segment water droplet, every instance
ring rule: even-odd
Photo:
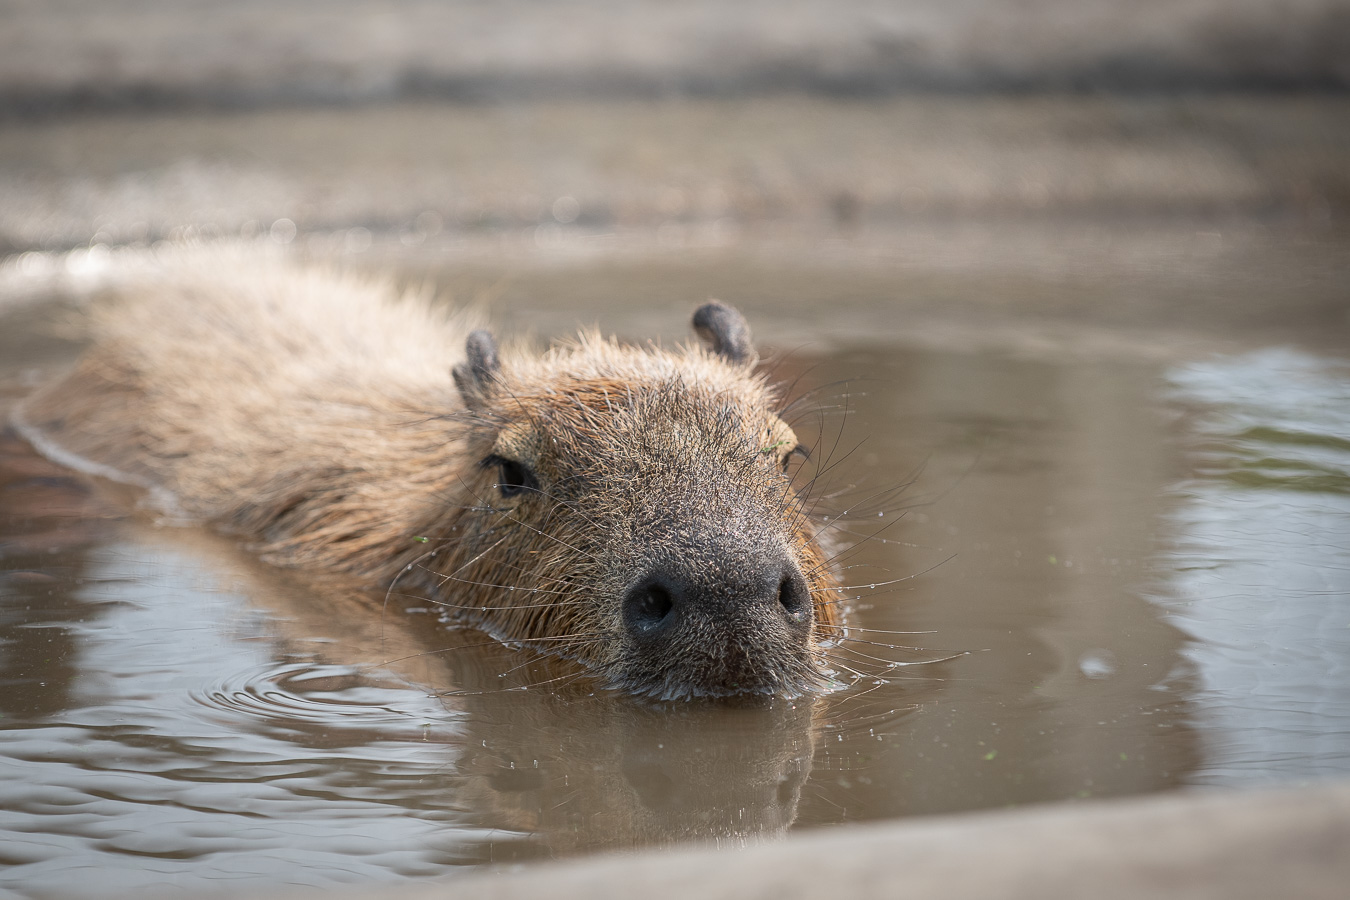
[[[1104,649],[1094,649],[1086,652],[1081,656],[1078,664],[1081,672],[1090,679],[1105,679],[1115,673],[1117,667],[1114,655],[1111,651]]]

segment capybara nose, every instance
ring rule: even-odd
[[[650,647],[696,635],[742,643],[756,644],[756,632],[765,629],[779,633],[784,625],[791,629],[811,625],[812,603],[806,580],[795,563],[787,559],[757,567],[753,571],[727,572],[725,566],[714,563],[681,563],[656,566],[633,584],[622,600],[624,628],[640,647]]]

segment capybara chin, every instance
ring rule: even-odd
[[[748,327],[739,312],[714,301],[693,314],[700,342],[674,348],[624,345],[589,332],[540,354],[504,349],[467,319],[368,279],[242,255],[185,257],[124,300],[93,314],[94,344],[69,375],[39,391],[20,409],[18,423],[39,448],[170,495],[181,512],[253,541],[273,564],[349,572],[374,587],[425,596],[498,638],[578,660],[610,688],[664,699],[749,694],[796,696],[818,689],[829,680],[821,646],[840,626],[840,592],[821,541],[790,476],[799,439],[777,413],[782,397],[758,372]]]

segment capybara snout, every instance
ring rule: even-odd
[[[802,692],[812,685],[811,656],[812,611],[809,589],[795,562],[778,553],[770,552],[749,562],[739,555],[720,560],[701,556],[657,563],[623,596],[623,619],[633,651],[625,675],[630,691],[638,684],[651,684],[655,693],[676,693],[682,683],[689,694],[720,695],[747,692]]]

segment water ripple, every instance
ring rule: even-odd
[[[361,735],[378,740],[451,740],[454,736],[446,708],[427,692],[406,686],[381,684],[357,667],[308,663],[271,663],[236,672],[218,684],[193,691],[190,695],[197,703],[226,717],[250,719],[262,730],[306,733],[342,731],[348,740],[359,740]]]
[[[1197,666],[1200,687],[1193,696],[1207,761],[1196,779],[1208,783],[1238,783],[1260,778],[1345,774],[1350,733],[1350,549],[1350,370],[1342,363],[1318,359],[1291,350],[1273,349],[1186,366],[1172,373],[1173,399],[1188,409],[1194,475],[1176,487],[1180,502],[1170,518],[1176,535],[1165,595],[1158,600],[1194,640],[1188,654]]]

